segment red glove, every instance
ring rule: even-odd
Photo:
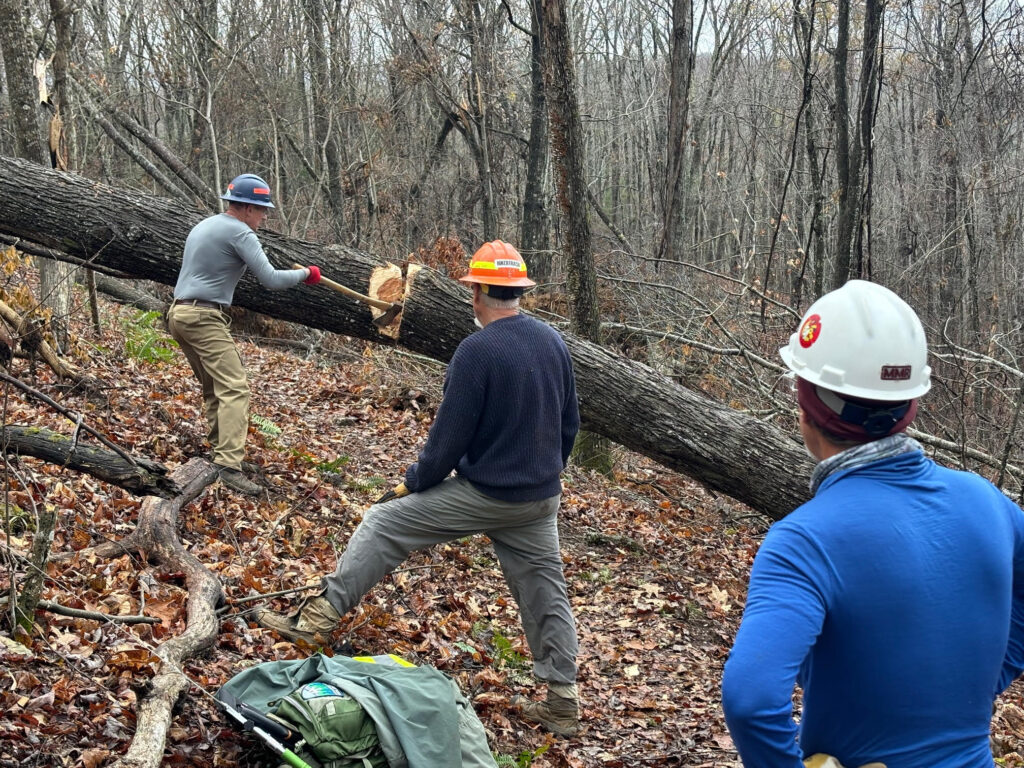
[[[308,285],[316,285],[321,279],[321,273],[319,267],[310,265],[307,268],[310,274],[303,282]]]

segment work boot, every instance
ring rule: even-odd
[[[512,703],[518,707],[524,720],[538,723],[556,736],[569,737],[575,735],[580,729],[578,690],[576,684],[549,683],[546,700],[542,702],[532,701],[523,697],[516,697]]]
[[[328,645],[330,636],[342,617],[322,594],[321,594],[304,600],[296,611],[286,614],[263,610],[257,613],[256,620],[260,626],[276,631],[280,636],[292,642],[301,639],[311,645]]]
[[[247,478],[240,470],[227,467],[219,467],[219,478],[222,484],[229,488],[246,495],[251,496],[257,496],[261,495],[263,491],[263,487]]]

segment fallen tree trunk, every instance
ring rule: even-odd
[[[0,447],[5,453],[33,457],[77,471],[82,472],[137,494],[171,498],[180,493],[180,489],[168,475],[166,468],[155,462],[139,458],[133,464],[116,452],[92,446],[74,444],[69,437],[45,428],[10,425],[5,425],[0,430]]]
[[[671,382],[652,369],[563,332],[574,361],[584,427],[735,498],[778,520],[808,497],[807,481],[813,464],[797,441],[773,426],[729,408]],[[177,202],[112,187],[19,160],[0,158],[5,183],[0,192],[0,233],[64,253],[67,260],[172,285],[176,282],[183,243],[191,227],[206,215]],[[458,343],[474,329],[468,293],[461,285],[425,267],[404,279],[402,314],[385,336],[373,323],[370,307],[324,288],[303,286],[289,291],[267,292],[247,274],[237,288],[233,303],[274,317],[358,338],[396,344],[439,360],[448,361]],[[340,246],[327,247],[261,230],[260,237],[271,261],[280,268],[294,263],[319,265],[325,275],[361,293],[368,293],[385,264],[370,254]]]
[[[135,288],[127,281],[103,275],[95,275],[95,288],[110,297],[119,303],[135,307],[144,311],[162,312],[167,308],[167,303],[144,291]]]

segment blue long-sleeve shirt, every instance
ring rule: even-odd
[[[461,341],[446,371],[442,401],[418,461],[407,469],[405,484],[411,492],[423,491],[443,481],[454,468],[482,493],[500,500],[514,502],[541,500],[561,492],[560,474],[568,460],[580,423],[571,358],[563,340],[551,327],[524,314],[495,320]]]
[[[992,767],[989,739],[992,700],[1024,670],[1024,513],[994,486],[977,475],[943,468],[916,451],[834,473],[825,479],[814,498],[771,527],[754,561],[743,619],[722,679],[722,701],[731,735],[746,768],[801,768],[801,758],[820,752],[836,756],[843,765],[853,767],[877,760],[889,768]],[[799,730],[792,718],[791,698],[796,681],[804,688],[803,710]]]

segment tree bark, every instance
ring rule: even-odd
[[[552,259],[549,250],[549,226],[547,206],[545,202],[545,178],[549,156],[547,103],[544,90],[541,39],[542,9],[540,0],[531,0],[531,102],[527,165],[523,199],[523,206],[520,248],[527,261],[531,277],[539,284],[550,282],[552,272]]]
[[[672,0],[672,35],[670,59],[670,75],[667,122],[668,130],[666,149],[666,174],[663,202],[662,236],[659,248],[659,258],[672,261],[681,258],[687,245],[685,235],[685,201],[684,196],[687,177],[686,168],[689,113],[689,95],[693,64],[692,42],[693,14],[692,0]]]
[[[651,368],[622,357],[567,332],[564,337],[574,360],[583,426],[745,503],[778,520],[808,497],[807,482],[813,464],[797,441],[776,427],[722,405],[667,380]],[[9,158],[0,158],[0,172],[6,183],[0,190],[0,232],[66,252],[70,259],[89,259],[97,266],[172,285],[176,282],[184,239],[200,217],[181,203],[106,186],[74,175],[61,173]],[[461,285],[426,267],[405,281],[402,313],[388,338],[372,322],[370,307],[324,288],[301,286],[288,291],[267,292],[246,275],[235,292],[235,304],[281,319],[353,337],[394,344],[446,362],[460,341],[474,329],[468,294]],[[318,264],[334,280],[367,294],[372,273],[383,265],[375,256],[343,246],[327,247],[261,230],[260,237],[271,261],[282,268],[293,263]]]
[[[485,29],[480,17],[480,5],[478,0],[465,0],[465,21],[470,51],[470,68],[467,87],[470,113],[472,117],[471,127],[476,133],[474,145],[480,185],[481,219],[483,239],[489,242],[499,235],[498,213],[495,196],[490,141],[490,105],[485,94],[491,83],[490,71],[491,63],[481,50],[485,47],[490,48],[490,40],[484,40]]]
[[[95,288],[99,291],[112,298],[118,303],[131,306],[144,311],[150,311],[163,312],[167,307],[167,302],[135,287],[128,281],[102,275],[98,275],[95,279]]]
[[[11,112],[9,128],[13,130],[16,152],[18,156],[43,165],[47,160],[40,120],[40,101],[34,78],[35,47],[31,38],[29,24],[24,15],[24,5],[16,0],[0,0],[0,49],[2,53]]]
[[[541,52],[548,105],[552,154],[554,162],[559,208],[566,223],[563,242],[569,298],[570,326],[573,332],[597,344],[602,340],[597,293],[597,285],[584,165],[584,138],[577,93],[576,71],[565,0],[542,0]],[[573,453],[575,463],[611,476],[614,466],[609,441],[588,429],[583,429],[577,437]]]
[[[600,321],[597,300],[596,278],[584,172],[584,144],[577,92],[577,83],[565,0],[542,0],[541,48],[544,65],[545,90],[548,103],[550,136],[556,174],[558,204],[567,223],[563,241],[569,290],[571,327],[573,332],[595,342],[600,340]]]
[[[6,453],[33,457],[77,471],[82,472],[137,494],[171,498],[181,491],[166,474],[166,468],[157,463],[136,457],[134,466],[118,453],[93,446],[77,445],[69,437],[45,428],[10,425],[0,426],[0,445]]]

